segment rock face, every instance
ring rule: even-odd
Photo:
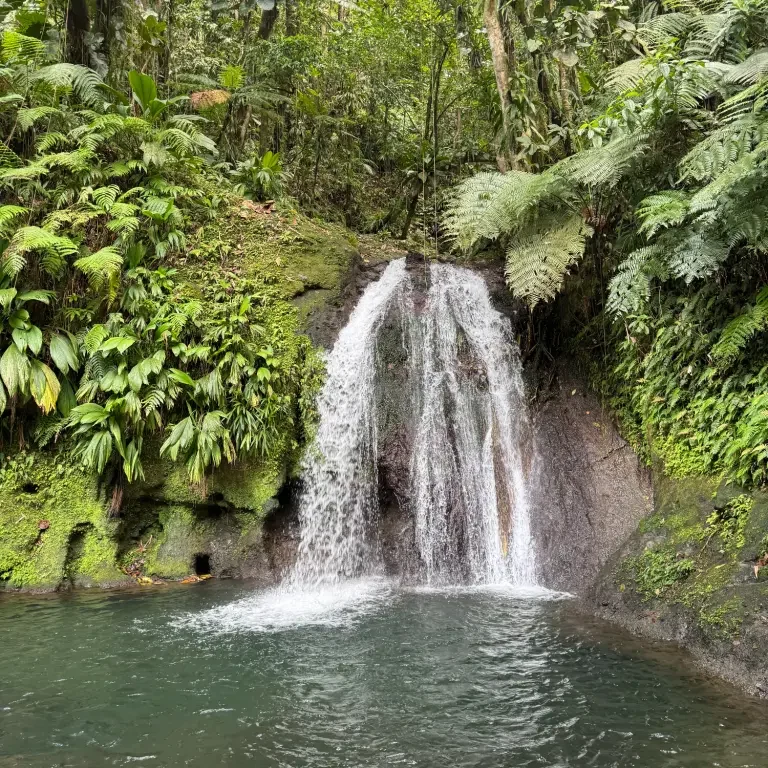
[[[644,520],[607,564],[583,598],[585,608],[640,635],[674,642],[688,650],[703,669],[729,680],[749,693],[768,698],[768,568],[762,568],[768,546],[768,492],[746,492],[707,478],[671,478],[654,473],[655,513]]]
[[[636,528],[641,519],[652,512],[653,496],[650,473],[643,467],[629,445],[619,435],[609,415],[604,412],[594,395],[586,391],[582,380],[567,371],[567,365],[561,365],[552,392],[534,415],[535,455],[535,481],[532,493],[532,522],[537,550],[537,568],[541,582],[551,588],[582,594],[593,584],[600,571]]]

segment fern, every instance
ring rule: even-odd
[[[686,283],[690,283],[694,280],[711,275],[720,267],[727,257],[729,252],[727,245],[714,236],[707,233],[692,232],[682,241],[669,259],[669,267],[673,276],[683,279]]]
[[[559,162],[548,172],[557,175],[570,184],[588,187],[611,187],[617,184],[643,155],[647,149],[647,136],[639,134],[618,138],[600,147],[582,151]]]
[[[570,216],[564,220],[544,220],[534,232],[511,242],[506,255],[506,280],[513,294],[525,300],[531,308],[554,297],[561,288],[568,269],[583,256],[586,239],[592,231],[579,216]]]
[[[35,252],[42,253],[41,264],[45,270],[51,274],[58,274],[63,266],[67,257],[77,253],[77,247],[69,238],[60,236],[36,226],[27,226],[17,230],[3,254],[0,263],[0,274],[15,277],[24,269],[28,254]]]
[[[648,268],[659,260],[663,253],[661,248],[657,245],[651,245],[637,250],[631,253],[620,265],[616,275],[611,280],[609,286],[609,295],[606,308],[609,313],[615,316],[621,316],[641,312],[650,297],[651,273],[655,271]]]
[[[5,31],[2,36],[2,41],[0,45],[0,59],[4,62],[9,62],[15,60],[19,60],[25,62],[30,62],[42,59],[45,54],[45,45],[41,40],[27,36],[15,31]]]
[[[99,103],[104,99],[101,90],[103,82],[100,76],[93,70],[79,65],[68,63],[57,63],[38,69],[32,77],[33,81],[42,82],[54,88],[71,90],[83,104],[94,105]]]
[[[88,277],[91,287],[95,290],[99,290],[119,273],[123,262],[123,256],[117,249],[111,246],[107,246],[92,254],[79,258],[74,262],[74,266]]]
[[[635,214],[641,219],[640,232],[651,238],[661,230],[673,226],[680,225],[685,219],[689,209],[689,196],[683,192],[670,190],[670,191],[661,192],[646,198],[641,202]]]
[[[768,327],[768,287],[765,287],[756,295],[754,304],[746,307],[741,314],[733,318],[724,328],[717,342],[712,349],[712,357],[715,362],[722,366],[732,363],[739,354],[746,346],[750,339]]]
[[[724,78],[726,83],[745,85],[752,85],[756,83],[768,74],[768,49],[764,48],[754,52],[744,61],[729,68]]]

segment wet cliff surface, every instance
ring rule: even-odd
[[[652,512],[653,500],[650,472],[641,465],[631,448],[617,431],[609,414],[605,412],[594,395],[587,391],[583,380],[571,371],[572,366],[562,362],[558,367],[553,382],[537,404],[534,417],[534,482],[532,492],[534,539],[536,543],[539,576],[541,583],[551,588],[582,594],[592,585],[601,570],[636,528],[641,519]]]

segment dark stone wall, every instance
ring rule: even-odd
[[[582,594],[593,584],[600,571],[633,532],[642,518],[651,513],[653,506],[653,494],[649,470],[643,467],[629,445],[621,438],[611,419],[592,393],[588,392],[582,379],[564,363],[557,367],[555,378],[545,399],[533,416],[535,447],[535,481],[531,496],[531,519],[541,583],[551,588]]]

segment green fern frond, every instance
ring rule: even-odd
[[[768,287],[761,290],[755,298],[755,304],[746,307],[741,314],[733,318],[724,328],[717,342],[712,348],[711,355],[714,361],[722,367],[732,363],[754,336],[768,328]]]
[[[638,39],[652,50],[670,39],[681,39],[691,27],[692,17],[686,12],[672,12],[658,15],[650,19],[640,26],[637,31]]]
[[[713,274],[722,264],[728,256],[729,250],[726,244],[710,233],[693,232],[686,237],[673,252],[669,260],[670,270],[674,277],[681,278],[688,284],[695,280]]]
[[[462,250],[467,250],[481,240],[496,240],[502,233],[514,231],[535,197],[530,194],[536,179],[535,175],[518,171],[512,171],[505,174],[493,172],[481,172],[459,184],[448,203],[445,222],[448,232]]]
[[[109,283],[121,270],[123,262],[123,255],[114,246],[108,246],[96,252],[80,258],[74,262],[74,266],[88,277],[89,283],[94,290],[100,290],[104,285]]]
[[[17,118],[19,127],[22,131],[26,131],[33,127],[36,122],[43,119],[63,115],[62,111],[57,107],[45,106],[37,106],[37,107],[21,109],[17,110]]]
[[[83,66],[69,63],[57,63],[39,69],[31,76],[34,81],[43,82],[54,88],[71,90],[85,104],[98,104],[102,99],[101,87],[103,83],[102,79],[95,71]]]
[[[0,273],[15,278],[24,268],[29,253],[38,252],[44,255],[40,262],[49,273],[56,274],[65,262],[66,258],[77,253],[77,246],[68,238],[59,236],[47,230],[34,226],[27,226],[17,230],[7,247],[0,262]]]
[[[768,74],[768,48],[764,48],[754,52],[744,61],[729,68],[724,78],[726,83],[745,85],[753,85]]]
[[[21,34],[14,31],[7,31],[3,33],[1,45],[0,46],[0,58],[4,62],[9,62],[17,59],[26,62],[43,59],[46,51],[45,45],[41,40]]]
[[[572,184],[590,187],[611,187],[616,185],[642,157],[647,149],[647,136],[640,134],[618,138],[600,147],[585,150],[564,159],[551,168],[549,172]]]
[[[42,134],[37,140],[35,146],[37,152],[41,154],[46,153],[55,148],[63,148],[69,145],[69,139],[64,133],[52,131]]]
[[[506,280],[513,294],[525,300],[531,308],[554,297],[560,290],[569,268],[582,257],[587,237],[593,232],[580,217],[573,215],[565,219],[545,219],[532,231],[512,241],[506,253]]]
[[[14,168],[19,166],[22,162],[18,155],[9,148],[4,142],[0,140],[0,169],[7,168]]]
[[[640,85],[652,69],[646,59],[636,58],[623,63],[614,68],[608,76],[605,83],[606,92],[617,94],[636,90]]]
[[[646,197],[640,204],[636,213],[641,222],[640,231],[650,239],[661,230],[673,226],[677,226],[684,221],[689,209],[689,197],[686,192],[670,190]]]
[[[637,250],[631,253],[620,265],[615,276],[611,280],[609,286],[609,295],[606,308],[611,315],[618,316],[640,312],[645,306],[650,296],[651,274],[654,270],[648,268],[659,260],[663,252],[661,247],[657,245],[652,245]]]
[[[17,205],[0,205],[0,233],[10,224],[11,224],[20,216],[28,212],[28,209]]]

